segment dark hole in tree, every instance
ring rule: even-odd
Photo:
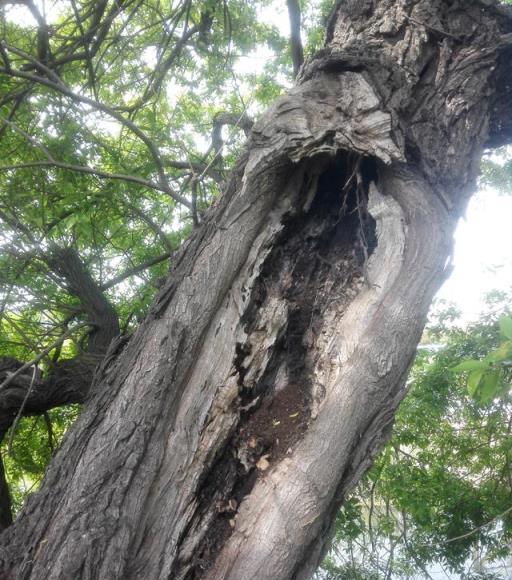
[[[315,195],[309,209],[292,212],[284,218],[284,227],[272,247],[251,290],[249,305],[242,319],[248,338],[246,343],[237,345],[234,363],[238,373],[240,420],[234,432],[199,485],[198,493],[199,503],[198,514],[203,514],[212,506],[212,498],[217,498],[218,511],[196,554],[196,558],[186,576],[187,580],[199,579],[212,563],[232,530],[233,506],[238,506],[245,496],[250,493],[258,477],[266,475],[257,468],[258,460],[265,456],[271,465],[291,453],[310,423],[311,385],[315,360],[315,340],[321,331],[325,312],[333,308],[342,311],[354,296],[354,287],[360,288],[364,262],[375,247],[375,223],[367,211],[367,193],[370,182],[376,179],[375,161],[341,153],[325,165],[319,178]],[[287,321],[271,349],[270,358],[256,384],[246,384],[247,370],[244,363],[252,349],[261,347],[261,330],[264,326],[265,312],[272,312],[277,300],[287,311]],[[310,172],[315,172],[324,161],[310,162]],[[300,202],[303,206],[307,196],[306,190]],[[286,379],[283,385],[283,366]]]

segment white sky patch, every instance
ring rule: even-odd
[[[186,89],[181,85],[174,80],[175,79],[170,79],[166,84],[165,88],[167,97],[168,103],[170,107],[175,107],[179,99],[182,95],[186,93]]]
[[[277,27],[281,35],[287,38],[289,37],[290,31],[288,13],[286,3],[281,1],[277,2],[273,2],[266,6],[259,7],[257,11],[259,21],[273,25]]]
[[[118,121],[104,116],[94,111],[91,111],[84,116],[84,123],[86,123],[88,128],[92,130],[97,130],[113,137],[118,137],[122,127]]]
[[[8,5],[4,10],[3,14],[6,20],[10,22],[14,23],[18,25],[31,26],[37,26],[37,22],[32,15],[30,11],[26,6],[20,5]]]
[[[244,75],[249,73],[258,74],[263,72],[265,64],[276,57],[274,51],[267,47],[261,46],[259,48],[245,55],[238,56],[233,68],[236,75]]]
[[[141,56],[141,61],[145,64],[150,68],[152,68],[156,65],[157,61],[157,46],[148,46],[142,51]]]
[[[257,74],[263,73],[265,64],[276,57],[273,50],[265,46],[259,46],[257,49],[246,55],[239,56],[235,63],[233,68],[235,76],[240,77],[248,73]],[[268,6],[259,7],[257,11],[259,21],[267,23],[276,27],[283,38],[289,38],[290,34],[290,28],[287,8],[285,2],[271,2]],[[251,86],[247,83],[239,80],[239,88],[246,96],[251,94]],[[282,86],[291,87],[291,83],[282,75],[278,75],[277,80]]]
[[[21,26],[30,27],[35,27],[38,25],[36,20],[28,7],[21,4],[7,4],[3,10],[3,15],[7,21]],[[41,15],[42,15],[48,25],[54,24],[58,20],[59,16],[65,9],[66,3],[61,1],[49,2],[38,0],[34,0],[34,4]]]
[[[437,297],[451,301],[462,313],[463,320],[467,322],[475,320],[484,309],[484,295],[493,290],[508,291],[512,289],[512,258],[511,245],[512,219],[512,191],[510,196],[502,195],[491,189],[478,191],[470,202],[467,211],[466,218],[461,218],[455,234],[454,267],[453,273],[440,290]]]

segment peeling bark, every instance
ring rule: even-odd
[[[404,395],[405,381],[433,294],[447,274],[453,229],[473,187],[479,157],[486,144],[510,141],[510,83],[511,12],[488,1],[374,0],[338,3],[329,23],[326,48],[303,65],[296,86],[258,121],[224,195],[181,253],[150,314],[129,343],[111,351],[93,387],[93,395],[50,466],[40,491],[29,500],[15,523],[2,535],[0,560],[5,579],[178,579],[281,580],[310,578],[324,552],[337,508],[368,466],[388,434],[395,409]]]

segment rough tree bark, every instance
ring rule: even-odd
[[[453,229],[472,189],[482,148],[507,142],[511,133],[511,12],[489,0],[347,0],[337,5],[328,24],[326,48],[303,65],[295,87],[257,122],[224,195],[187,244],[145,322],[128,342],[114,343],[96,379],[91,397],[49,468],[41,488],[1,539],[1,568],[4,579],[140,579],[281,580],[310,578],[325,550],[333,518],[344,497],[365,470],[388,433],[422,329],[430,301],[448,271]]]

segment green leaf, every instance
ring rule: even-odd
[[[512,341],[506,341],[501,343],[497,350],[490,353],[486,358],[491,361],[498,362],[506,361],[512,359]]]
[[[486,371],[482,369],[478,369],[480,370],[475,370],[470,373],[468,378],[467,385],[468,392],[473,398],[485,372]]]
[[[504,315],[499,320],[499,325],[501,333],[505,338],[512,340],[512,317]]]
[[[496,395],[498,386],[499,374],[496,370],[492,372],[486,372],[480,383],[480,386],[477,397],[476,397],[479,402],[483,404],[490,402]]]
[[[488,367],[488,363],[484,361],[476,360],[472,359],[468,359],[449,369],[453,372],[457,372],[472,371],[480,370],[484,369]]]

